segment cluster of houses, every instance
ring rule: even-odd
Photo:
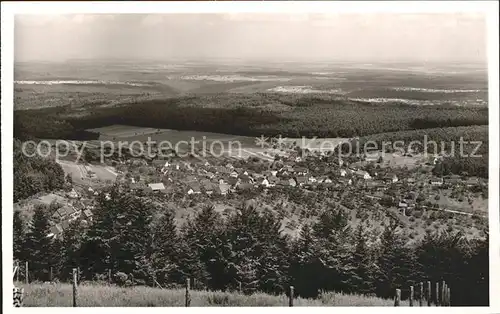
[[[66,196],[71,199],[71,202],[60,207],[53,213],[49,222],[51,224],[49,236],[52,237],[59,237],[64,230],[68,229],[72,221],[77,220],[75,219],[83,218],[82,222],[87,223],[91,223],[93,218],[93,214],[91,210],[93,206],[91,201],[83,198],[73,189],[72,191],[68,192]]]
[[[266,188],[281,187],[300,187],[307,188],[319,185],[338,188],[345,186],[352,186],[368,191],[384,190],[393,185],[399,186],[405,184],[410,186],[421,183],[427,186],[438,186],[461,185],[471,186],[479,184],[479,178],[470,178],[464,181],[460,176],[452,176],[448,178],[443,178],[428,176],[418,179],[407,172],[399,174],[401,178],[394,172],[390,170],[380,170],[380,173],[369,172],[357,167],[343,165],[343,162],[325,168],[322,175],[316,171],[314,176],[307,167],[302,166],[304,163],[293,158],[287,161],[279,163],[273,162],[265,170],[259,171],[250,170],[243,167],[234,167],[230,162],[218,165],[211,165],[208,161],[191,163],[181,160],[176,161],[154,160],[150,162],[157,172],[154,178],[135,180],[131,177],[128,183],[131,190],[140,190],[146,193],[163,193],[180,192],[189,195],[203,194],[210,195],[226,195],[232,192],[248,190],[260,187]]]
[[[212,165],[208,162],[193,164],[183,161],[174,162],[155,160],[152,163],[157,172],[155,177],[147,179],[142,177],[138,180],[130,177],[128,183],[131,190],[140,190],[146,193],[169,193],[173,191],[181,191],[187,195],[200,194],[212,195],[213,194],[222,195],[243,190],[248,190],[260,187],[266,188],[281,187],[301,187],[306,188],[318,185],[337,187],[349,185],[360,180],[374,186],[380,183],[363,170],[343,168],[338,165],[329,167],[320,174],[316,171],[314,176],[307,167],[297,165],[295,159],[285,163],[270,163],[266,170],[259,171],[251,170],[244,167],[234,167],[230,162],[223,165]],[[398,181],[398,177],[394,175],[389,177],[388,181],[394,182]],[[384,177],[383,185],[387,181]]]

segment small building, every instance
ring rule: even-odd
[[[67,196],[70,198],[78,198],[79,196],[79,195],[73,188],[71,191],[67,193]]]
[[[91,212],[89,209],[87,209],[83,211],[83,213],[85,217],[86,218],[90,220],[92,220],[93,216],[92,210]]]
[[[298,175],[304,175],[308,173],[308,169],[304,167],[297,167],[296,166],[295,171]]]
[[[462,183],[462,180],[459,178],[449,178],[445,180],[445,183],[448,185],[452,186],[456,186]]]
[[[58,237],[63,231],[63,229],[60,224],[56,224],[50,228],[50,232],[49,236],[51,236]]]
[[[235,177],[229,177],[228,180],[227,180],[230,186],[236,186],[234,185],[238,184],[238,179]]]
[[[269,186],[274,186],[281,180],[275,176],[270,176],[272,177],[268,178],[269,184]]]
[[[133,190],[141,190],[145,188],[147,186],[144,183],[140,182],[138,183],[131,183],[130,185],[130,189]]]
[[[357,177],[362,178],[366,180],[371,179],[371,177],[369,173],[365,171],[361,170],[356,170],[358,171],[354,171],[356,172],[354,173]]]
[[[408,206],[408,204],[406,202],[400,201],[398,205],[399,208],[407,208]]]
[[[387,183],[395,183],[399,181],[398,177],[396,176],[398,175],[392,174],[388,174],[384,176],[383,180]]]
[[[433,186],[442,186],[444,182],[443,179],[444,178],[435,178],[430,180],[430,184]]]
[[[196,182],[191,182],[189,185],[189,189],[187,193],[188,195],[195,194],[200,194],[201,192],[201,188],[199,183],[195,181]]]
[[[221,195],[227,195],[230,189],[230,186],[228,184],[224,183],[220,183],[217,188],[215,192]]]
[[[476,177],[472,177],[470,178],[466,181],[466,185],[469,187],[478,186],[480,183],[478,178]]]
[[[165,161],[164,160],[160,160],[156,159],[152,161],[152,165],[156,168],[164,168],[165,164]]]
[[[378,181],[367,181],[365,184],[366,188],[369,190],[378,190],[383,188],[384,186],[382,182]]]
[[[242,191],[247,190],[251,190],[253,187],[253,185],[249,183],[242,183],[237,186],[238,191],[239,190]]]
[[[290,178],[288,181],[289,186],[295,187],[297,186],[297,182],[294,178]]]
[[[308,180],[307,177],[303,176],[297,176],[295,179],[297,183],[297,185],[302,186],[307,183]]]
[[[197,181],[197,178],[196,177],[192,175],[188,175],[186,178],[186,182],[193,182]]]
[[[261,185],[265,187],[269,187],[270,185],[270,183],[268,179],[266,178],[264,178],[261,183]]]
[[[67,230],[68,229],[70,225],[70,221],[69,220],[65,220],[63,221],[62,221],[60,225],[63,230]]]
[[[352,185],[352,179],[343,177],[339,178],[339,183],[340,183],[344,185]]]
[[[215,189],[214,184],[211,182],[203,182],[203,189],[207,195],[212,195]]]
[[[158,191],[165,190],[165,187],[163,183],[152,183],[148,185],[153,191]]]
[[[247,174],[242,174],[237,177],[241,180],[242,183],[250,183],[252,182],[252,178]]]
[[[341,169],[340,171],[340,175],[341,177],[345,177],[347,173],[348,172],[344,169]]]
[[[74,213],[75,211],[75,210],[72,206],[66,205],[62,207],[61,207],[57,210],[57,214],[58,213],[60,217],[65,217],[70,215]]]

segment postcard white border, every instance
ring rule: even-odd
[[[492,313],[500,311],[500,266],[499,181],[499,152],[498,137],[499,133],[498,60],[498,26],[498,2],[494,1],[376,1],[362,2],[350,1],[328,2],[321,1],[247,2],[219,2],[215,1],[203,2],[158,2],[141,1],[131,2],[1,2],[1,84],[2,89],[1,98],[2,174],[2,217],[3,283],[4,309],[6,313],[11,310],[10,295],[12,284],[11,277],[12,249],[12,210],[13,199],[12,190],[13,175],[12,162],[13,114],[13,20],[14,14],[140,13],[234,13],[241,12],[298,14],[303,13],[434,13],[475,12],[488,15],[489,93],[489,139],[490,155],[489,172],[490,278],[490,307],[462,308],[453,307],[425,308],[430,312],[459,312]],[[380,313],[388,311],[407,312],[418,311],[418,307],[412,308],[395,308],[339,307],[333,308],[322,307],[313,309],[317,312],[356,313],[361,312]],[[255,308],[147,308],[153,313],[178,312],[219,313],[220,311],[253,313]],[[67,313],[68,308],[22,308],[15,310],[21,313],[35,312],[40,313]],[[145,310],[141,308],[94,308],[95,313],[105,313],[110,311],[120,313],[133,313]],[[275,313],[281,308],[260,308],[257,310]],[[75,308],[70,310],[83,313],[89,310],[84,308]],[[309,309],[296,307],[287,311],[304,311]]]

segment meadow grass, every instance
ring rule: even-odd
[[[91,284],[78,285],[77,300],[78,306],[85,307],[180,307],[185,306],[185,289],[161,289],[141,286],[131,287],[121,287]],[[246,295],[235,292],[209,291],[203,291],[191,290],[191,306],[195,307],[206,306],[241,306],[245,307],[260,306],[288,306],[288,297],[284,295],[272,295],[261,293]],[[26,285],[19,284],[18,287],[23,287],[25,292],[23,306],[28,307],[72,307],[72,286],[68,284],[51,284],[33,283]],[[316,299],[295,298],[293,306],[394,306],[394,301],[380,298],[331,292],[326,292]],[[400,306],[407,306],[407,301],[402,301]]]

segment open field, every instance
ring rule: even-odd
[[[147,100],[186,94],[223,93],[255,93],[276,92],[288,94],[326,93],[340,95],[354,100],[373,103],[388,102],[400,102],[417,105],[449,104],[467,106],[483,106],[487,104],[487,88],[485,70],[465,67],[460,70],[443,67],[420,69],[398,65],[363,66],[362,64],[268,64],[264,65],[250,64],[202,64],[185,62],[181,64],[110,62],[95,62],[76,61],[63,63],[17,63],[15,67],[15,109],[24,109],[72,105],[76,107],[97,104],[113,105],[133,100]]]
[[[127,288],[121,288],[113,286],[91,285],[84,285],[78,286],[78,306],[89,307],[180,307],[185,305],[185,289],[158,289],[140,286]],[[201,291],[191,290],[191,306],[288,306],[288,297],[284,295],[275,296],[262,293],[247,295],[232,292],[210,291]],[[25,288],[24,307],[72,307],[72,286],[68,284],[34,284],[16,286]],[[394,306],[394,301],[377,298],[328,292],[316,299],[295,298],[294,306]],[[402,300],[401,305],[406,306],[407,302]]]
[[[58,160],[57,162],[60,164],[66,174],[70,174],[74,183],[84,185],[98,185],[103,184],[108,181],[114,182],[116,178],[117,174],[112,168],[108,166],[100,165],[82,164],[68,161]]]
[[[488,212],[488,199],[483,198],[481,195],[475,195],[471,194],[470,196],[465,195],[465,197],[460,201],[457,196],[454,198],[450,197],[450,192],[442,190],[435,194],[438,195],[440,199],[436,200],[434,199],[434,195],[430,195],[431,202],[438,205],[441,208],[445,208],[449,210],[453,210],[461,212],[473,213],[476,212],[481,215]]]
[[[194,131],[189,131],[166,129],[160,129],[122,125],[111,125],[109,126],[86,130],[89,131],[99,133],[99,140],[86,142],[87,147],[100,148],[100,141],[112,141],[116,147],[120,141],[124,147],[137,141],[145,143],[149,140],[157,144],[164,141],[170,143],[174,148],[177,144],[178,151],[185,152],[188,148],[188,143],[193,142],[195,150],[204,148],[208,152],[212,152],[216,155],[223,154],[226,156],[245,159],[249,157],[256,157],[263,159],[273,161],[275,154],[281,154],[279,147],[275,148],[262,146],[258,144],[258,139],[253,137],[232,135],[219,133]],[[306,148],[312,151],[332,151],[340,144],[350,140],[346,138],[282,138],[280,144],[289,146],[294,144],[302,148]],[[271,144],[270,138],[265,138],[265,144]]]

